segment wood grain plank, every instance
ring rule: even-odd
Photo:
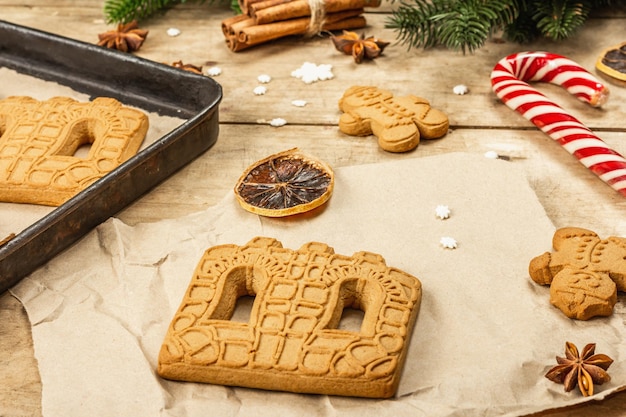
[[[297,146],[337,167],[424,157],[451,152],[470,152],[478,154],[495,151],[510,158],[511,164],[523,171],[555,226],[584,225],[606,236],[626,229],[626,202],[534,126],[499,102],[491,90],[488,76],[497,60],[522,48],[548,50],[568,56],[592,71],[598,53],[606,47],[626,39],[616,39],[616,34],[624,35],[626,6],[597,12],[580,33],[565,42],[539,42],[522,46],[493,39],[474,54],[464,55],[440,48],[407,50],[405,46],[395,43],[389,46],[381,58],[359,65],[335,51],[326,36],[310,38],[290,37],[240,53],[233,53],[225,47],[219,23],[232,13],[226,4],[197,4],[190,2],[141,23],[151,34],[138,56],[167,64],[178,60],[202,66],[221,66],[223,73],[216,80],[224,87],[224,99],[220,107],[221,131],[217,144],[209,151],[122,212],[118,217],[130,224],[182,216],[214,205],[230,192],[241,172],[251,163],[271,153]],[[415,151],[404,154],[391,154],[381,150],[373,137],[357,138],[344,135],[336,129],[339,112],[337,103],[346,86],[356,84],[384,87],[397,95],[415,94],[429,99],[434,106],[449,113],[452,131],[442,139],[422,143]],[[30,326],[22,305],[6,293],[0,300],[0,416],[41,416],[41,384],[34,355]],[[105,23],[101,0],[32,0],[26,1],[0,0],[1,19],[95,44],[98,34],[113,27]],[[593,129],[598,129],[600,137],[626,155],[626,89],[611,85],[613,97],[601,111],[577,102],[556,86],[539,86],[544,92]],[[545,416],[619,416],[626,407],[626,393],[619,393],[608,399],[578,407],[541,413]],[[305,61],[332,64],[336,78],[307,86],[289,74]],[[367,14],[369,26],[363,31],[393,42],[396,34],[383,26],[393,5],[385,3],[382,7]],[[265,96],[253,96],[252,89],[257,85],[256,76],[266,72],[273,77]],[[280,116],[288,120],[288,126],[275,129],[261,122]],[[469,85],[470,95],[455,96],[451,87],[461,83]],[[293,108],[291,99],[305,99],[309,104],[304,108]],[[172,39],[165,32],[170,27],[178,27],[183,33]]]
[[[226,7],[185,6],[169,10],[163,18],[149,20],[142,27],[151,31],[138,56],[167,64],[180,60],[199,66],[220,66],[223,74],[216,78],[225,92],[220,115],[222,122],[254,123],[258,120],[289,115],[290,122],[300,124],[336,124],[336,117],[328,110],[335,107],[344,90],[346,79],[351,79],[351,84],[376,85],[399,95],[413,94],[429,99],[434,106],[447,112],[454,127],[530,127],[530,123],[503,105],[492,92],[489,80],[490,72],[499,59],[520,50],[520,45],[491,41],[482,49],[471,55],[465,55],[440,48],[424,50],[407,48],[394,42],[379,59],[356,65],[351,58],[336,51],[326,35],[307,39],[294,36],[234,54],[226,47],[219,23],[233,13]],[[102,12],[100,7],[71,8],[47,7],[7,9],[10,22],[26,25],[92,43],[97,42],[97,34],[110,29],[102,20]],[[522,46],[527,50],[547,50],[567,56],[593,72],[596,59],[603,49],[613,44],[614,34],[623,30],[626,19],[601,19],[591,19],[578,35],[564,42],[554,43],[542,41]],[[594,109],[572,97],[559,87],[537,83],[539,89],[592,129],[624,128],[622,121],[626,119],[626,109],[620,104],[626,100],[626,89],[611,85],[612,97],[602,109]],[[290,73],[307,61],[332,65],[335,79],[308,85],[292,77]],[[369,25],[366,32],[387,40],[395,40],[396,32],[384,28],[387,15],[379,13],[367,14]],[[274,78],[265,96],[256,96],[251,92],[258,84],[256,77],[261,74],[269,74]],[[306,100],[311,103],[306,112],[294,112],[290,104],[293,99]],[[457,83],[469,86],[471,98],[456,95],[451,91]],[[177,38],[169,37],[165,32],[174,25],[183,31]]]

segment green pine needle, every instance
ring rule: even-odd
[[[477,0],[459,1],[451,11],[435,17],[435,21],[441,20],[439,35],[441,43],[449,49],[454,50],[460,50],[464,53],[467,51],[471,52],[483,46],[493,30],[503,23],[512,21],[514,14],[510,7],[510,2],[499,0],[485,1]]]
[[[588,1],[573,0],[560,0],[556,1],[548,2],[535,1],[535,11],[533,18],[537,23],[537,27],[543,36],[556,40],[561,40],[566,38],[583,25],[590,11],[590,5]]]
[[[540,36],[556,40],[562,40],[571,36],[585,23],[592,9],[613,4],[623,4],[626,0],[436,0],[401,0],[400,5],[386,22],[385,26],[397,32],[399,41],[409,47],[421,47],[425,48],[442,45],[449,49],[472,52],[483,46],[491,34],[497,30],[503,30],[505,38],[519,43],[528,42]]]
[[[413,4],[403,1],[397,11],[387,20],[386,25],[387,28],[395,29],[398,33],[398,37],[402,44],[408,44],[409,47],[430,47],[435,46],[438,42],[437,26],[433,18],[438,14],[443,13],[445,9],[440,2],[430,2],[426,0],[413,0]]]
[[[412,47],[430,47],[440,44],[450,49],[472,52],[483,45],[492,31],[513,21],[517,16],[514,0],[435,0],[431,1],[419,0],[413,0],[412,4],[405,0],[386,23],[387,28],[395,29],[401,42]]]
[[[189,2],[205,3],[207,0],[105,0],[104,8],[104,12],[107,23],[127,23],[134,20],[140,21],[148,18],[158,13],[164,13],[168,9],[178,4]],[[241,13],[237,0],[230,0],[230,6],[233,11],[237,13]],[[208,0],[212,4],[216,0]]]
[[[180,3],[180,0],[106,0],[104,6],[104,12],[106,17],[107,23],[127,23],[133,20],[142,20],[159,12],[163,12],[174,5]]]

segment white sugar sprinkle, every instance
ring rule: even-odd
[[[258,86],[254,88],[253,93],[256,95],[264,95],[267,91],[266,87],[262,86]]]
[[[298,107],[302,107],[306,106],[307,102],[304,100],[294,100],[290,103],[294,106]]]
[[[221,74],[221,68],[217,67],[213,66],[215,67],[212,67],[207,70],[207,74],[211,76],[217,76]]]
[[[265,84],[270,82],[272,77],[266,74],[262,74],[257,77],[258,82]]]
[[[457,247],[457,242],[454,238],[450,237],[442,237],[440,241],[440,243],[443,248],[450,249],[456,249]]]
[[[283,126],[287,124],[287,122],[285,119],[281,118],[275,118],[271,120],[269,124],[274,127],[279,127]]]
[[[450,214],[450,210],[448,206],[444,205],[437,205],[435,210],[436,214],[437,217],[443,220],[449,218]]]
[[[487,151],[484,155],[485,158],[492,159],[497,159],[499,158],[499,154],[497,152],[493,151]]]
[[[454,94],[460,95],[464,95],[468,93],[469,91],[468,87],[466,85],[460,84],[458,85],[456,85],[453,89]]]
[[[181,31],[177,28],[172,28],[174,27],[167,29],[167,35],[173,37],[179,36],[181,33]]]
[[[334,76],[332,72],[332,65],[328,64],[322,64],[318,65],[309,62],[305,62],[301,67],[291,72],[291,76],[300,79],[307,84],[310,84],[314,82],[332,79]]]

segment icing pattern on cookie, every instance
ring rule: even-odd
[[[208,249],[200,260],[185,296],[171,323],[160,353],[158,371],[161,376],[171,379],[297,392],[370,397],[390,397],[395,393],[411,332],[421,302],[421,284],[417,278],[388,266],[380,255],[361,251],[350,257],[335,254],[333,249],[322,243],[308,243],[298,250],[284,249],[279,241],[269,238],[255,238],[245,246],[223,245]],[[360,332],[337,329],[345,308],[361,309],[364,313]],[[237,299],[245,295],[255,296],[248,323],[230,321]]]
[[[146,134],[148,127],[148,117],[141,111],[126,107],[115,99],[99,97],[88,103],[79,102],[67,97],[54,97],[42,102],[29,97],[12,96],[0,101],[0,201],[58,206],[115,168],[137,152]],[[89,154],[84,158],[74,156],[79,147],[90,144]]]

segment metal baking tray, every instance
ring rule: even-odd
[[[212,79],[128,54],[10,23],[0,20],[0,66],[47,81],[52,81],[93,97],[104,96],[115,98],[125,104],[162,115],[182,118],[183,123],[151,144],[114,170],[38,221],[23,230],[7,243],[0,247],[0,294],[34,270],[70,246],[99,224],[115,214],[211,147],[217,140],[219,129],[218,108],[222,98],[222,87]]]

